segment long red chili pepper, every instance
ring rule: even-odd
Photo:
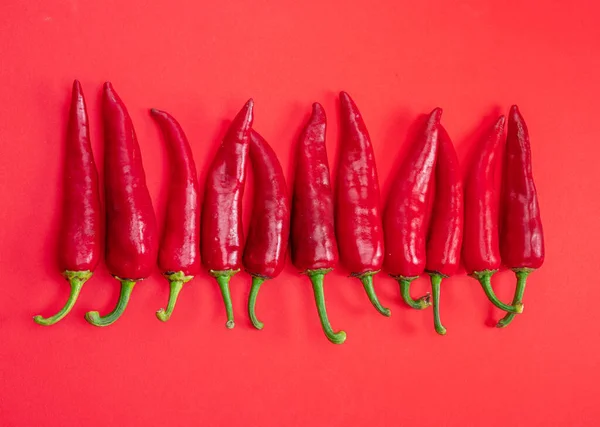
[[[282,168],[275,153],[268,143],[255,131],[251,129],[250,138],[250,158],[254,175],[254,196],[250,226],[244,250],[242,261],[246,271],[252,275],[252,285],[248,302],[248,311],[252,324],[258,329],[262,329],[264,325],[257,318],[255,312],[256,299],[261,285],[265,280],[277,277],[281,272],[284,266],[290,231],[290,199]]]
[[[523,308],[522,304],[508,305],[500,301],[495,295],[490,282],[491,277],[500,267],[500,253],[498,228],[499,224],[498,206],[494,197],[495,187],[495,177],[505,122],[505,117],[501,116],[485,139],[481,141],[481,145],[466,181],[465,190],[465,223],[462,256],[467,273],[477,279],[480,283],[489,300],[497,307],[508,312],[521,313]]]
[[[346,340],[345,331],[334,332],[328,319],[323,290],[323,280],[325,275],[333,269],[339,258],[334,229],[334,207],[325,141],[326,127],[326,118],[323,106],[314,102],[311,116],[299,139],[293,196],[291,224],[292,260],[295,266],[310,278],[322,327],[325,334],[332,343],[341,344]]]
[[[437,108],[430,113],[424,129],[419,138],[410,149],[396,177],[390,193],[384,213],[383,220],[385,243],[384,269],[399,282],[403,299],[411,307],[417,309],[424,309],[430,305],[429,294],[416,300],[412,299],[410,295],[410,283],[425,271],[426,257],[427,223],[430,216],[431,206],[430,200],[438,143],[438,127],[443,109]]]
[[[151,199],[147,188],[140,150],[132,121],[125,106],[111,84],[106,81],[103,93],[103,111],[105,142],[105,173],[106,225],[106,263],[111,274],[121,282],[121,292],[116,308],[110,313],[101,317],[97,311],[88,312],[85,318],[94,326],[107,326],[115,322],[124,312],[135,284],[149,276],[156,263],[158,244],[157,227]]]
[[[238,272],[240,268],[243,247],[242,210],[242,199],[246,176],[246,166],[249,148],[249,135],[253,120],[253,102],[251,98],[234,119],[209,169],[205,189],[201,221],[201,252],[203,261],[212,276],[216,278],[222,294],[226,308],[227,318],[226,328],[233,328],[235,324],[229,289],[229,282],[232,276]]]
[[[537,194],[532,172],[530,143],[528,129],[518,108],[515,104],[511,109],[509,115],[503,181],[502,204],[502,223],[500,239],[500,251],[503,264],[515,272],[517,279],[517,286],[512,304],[516,305],[522,302],[527,276],[542,265],[545,257],[544,239]],[[513,320],[514,315],[509,313],[497,323],[497,327],[505,327]]]
[[[64,307],[56,315],[46,318],[38,315],[33,318],[36,323],[47,326],[56,323],[67,315],[74,305],[84,283],[91,277],[100,257],[100,204],[98,178],[89,136],[89,123],[84,96],[79,81],[75,80],[73,84],[72,95],[67,131],[62,224],[59,245],[59,266],[71,287],[70,295]]]
[[[427,245],[426,270],[431,278],[435,331],[442,336],[447,332],[440,320],[439,308],[440,294],[440,286],[442,279],[454,275],[458,269],[462,239],[464,213],[462,181],[460,168],[457,155],[451,140],[441,123],[438,128],[438,150],[435,174],[436,183],[435,196]]]
[[[168,113],[152,108],[151,113],[158,124],[167,142],[171,162],[169,189],[165,224],[158,256],[158,265],[165,278],[169,281],[170,289],[169,301],[166,309],[159,309],[156,314],[157,318],[163,322],[169,319],[174,309],[179,294],[184,284],[191,280],[200,270],[200,221],[199,192],[196,168],[191,149],[184,131],[176,120]]]
[[[372,304],[382,315],[390,316],[390,310],[381,305],[374,290],[372,276],[380,271],[383,263],[383,236],[378,176],[372,147],[369,135],[361,114],[350,96],[345,92],[340,92],[341,114],[341,143],[339,157],[339,168],[337,174],[336,201],[336,233],[341,261],[353,276],[360,279]]]

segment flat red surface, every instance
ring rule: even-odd
[[[43,2],[4,0],[0,6],[0,201],[0,426],[319,426],[591,426],[600,423],[598,298],[600,190],[598,103],[599,96],[598,5],[591,1],[316,1],[106,1],[48,0]],[[257,310],[266,327],[262,332],[251,329],[245,310],[250,279],[241,273],[231,281],[237,327],[227,331],[222,302],[216,284],[204,273],[183,290],[171,321],[159,324],[153,313],[167,301],[167,286],[157,269],[151,278],[137,286],[125,315],[110,328],[98,329],[86,324],[83,314],[92,308],[106,314],[115,304],[119,289],[102,264],[84,290],[70,317],[47,329],[30,320],[34,314],[50,315],[64,303],[69,290],[56,267],[56,248],[66,119],[72,79],[81,79],[88,102],[96,162],[104,164],[99,102],[102,82],[109,79],[127,104],[137,130],[150,189],[159,221],[164,217],[167,168],[164,143],[148,113],[150,106],[165,109],[178,118],[190,139],[202,181],[225,126],[249,96],[256,101],[255,127],[275,148],[288,175],[292,166],[292,147],[314,101],[323,103],[329,116],[328,145],[331,164],[335,165],[337,140],[337,91],[348,90],[361,109],[372,137],[384,195],[419,116],[437,106],[444,107],[443,122],[457,146],[461,160],[466,159],[484,125],[517,102],[531,131],[534,167],[546,234],[547,258],[541,270],[531,275],[525,298],[525,312],[505,331],[490,327],[502,314],[490,306],[478,284],[463,274],[444,282],[442,316],[449,335],[440,338],[433,330],[431,311],[413,312],[401,303],[397,283],[380,273],[375,280],[380,299],[393,310],[389,320],[374,312],[359,283],[340,268],[328,276],[325,288],[331,322],[348,333],[347,343],[334,347],[322,336],[309,283],[289,265],[279,278],[263,286]],[[502,272],[493,280],[499,297],[509,302],[515,285],[511,272]],[[428,289],[424,277],[414,285],[415,295]]]

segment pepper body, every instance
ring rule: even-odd
[[[189,142],[181,126],[170,114],[153,108],[150,113],[158,124],[167,143],[170,161],[170,178],[165,223],[158,255],[158,266],[170,285],[169,303],[166,310],[160,309],[157,313],[157,317],[163,321],[168,320],[174,308],[177,297],[184,284],[193,278],[200,270],[200,219],[199,192],[196,168]]]

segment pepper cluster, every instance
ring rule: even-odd
[[[496,197],[495,172],[502,153],[505,118],[501,116],[481,143],[463,188],[458,158],[450,138],[441,123],[442,109],[434,108],[399,167],[383,210],[381,206],[378,175],[370,137],[360,111],[347,93],[340,93],[341,137],[335,193],[332,188],[325,142],[327,121],[324,108],[316,102],[298,141],[293,191],[291,198],[278,157],[265,139],[253,129],[253,100],[248,101],[232,122],[210,166],[200,208],[200,190],[190,145],[180,124],[168,113],[155,109],[150,110],[169,147],[170,170],[169,191],[163,235],[159,237],[135,131],[127,109],[110,83],[104,84],[102,109],[105,140],[105,258],[109,271],[121,284],[121,294],[115,310],[103,316],[94,310],[86,314],[87,321],[96,326],[109,326],[123,314],[135,284],[151,275],[155,262],[170,285],[168,305],[155,314],[161,322],[170,319],[181,289],[200,271],[201,261],[219,285],[225,304],[228,328],[235,327],[229,288],[230,279],[243,267],[253,278],[247,306],[252,324],[260,330],[263,326],[255,314],[256,297],[264,280],[276,278],[284,267],[289,238],[293,265],[310,278],[323,331],[332,343],[342,344],[347,334],[332,329],[327,314],[323,287],[325,275],[339,262],[360,280],[372,305],[381,315],[390,316],[390,310],[382,306],[374,290],[374,276],[382,269],[399,281],[402,299],[412,308],[423,309],[433,304],[434,328],[441,335],[447,333],[440,319],[439,307],[441,279],[457,274],[461,257],[468,274],[478,279],[490,302],[508,313],[497,325],[506,327],[523,308],[522,301],[527,275],[542,265],[544,258],[544,242],[535,185],[533,180],[528,130],[516,105],[509,114],[501,195]],[[102,224],[98,176],[90,143],[89,122],[81,85],[75,80],[68,125],[63,221],[60,242],[60,266],[71,287],[71,294],[62,311],[51,317],[34,316],[35,323],[52,325],[67,315],[100,260]],[[515,271],[518,280],[512,304],[502,303],[495,295],[489,279],[503,265]],[[248,160],[252,164],[256,188],[248,237],[244,239],[241,212]],[[424,273],[430,276],[432,293],[413,300],[409,284]]]

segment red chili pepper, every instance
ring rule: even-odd
[[[532,172],[530,143],[528,129],[518,108],[515,104],[509,112],[502,199],[502,223],[500,239],[500,250],[503,264],[515,272],[517,279],[517,285],[515,294],[512,304],[516,305],[522,302],[527,276],[542,265],[545,258],[544,239],[537,194]],[[496,326],[505,327],[513,320],[514,314],[508,313]]]
[[[253,102],[251,98],[234,119],[210,167],[205,188],[201,222],[201,252],[203,261],[212,276],[216,278],[225,303],[227,316],[227,329],[235,326],[229,288],[230,278],[239,271],[243,247],[242,210],[242,199],[246,176],[246,168],[249,146],[249,135],[253,120]]]
[[[67,132],[62,223],[59,247],[59,266],[71,287],[70,295],[64,307],[54,316],[45,318],[40,315],[33,317],[36,323],[47,326],[54,324],[66,316],[74,306],[83,285],[92,275],[98,263],[100,255],[100,205],[98,177],[89,136],[89,123],[84,96],[79,81],[75,80],[73,84],[72,95]]]
[[[427,245],[426,270],[431,278],[435,331],[442,336],[447,332],[441,322],[439,313],[440,285],[443,278],[449,277],[456,273],[459,266],[459,260],[462,240],[464,213],[461,173],[458,158],[450,137],[441,124],[438,128],[438,149],[435,173],[436,184],[435,195]]]
[[[443,109],[437,108],[430,113],[424,129],[419,138],[410,149],[394,181],[383,217],[385,244],[384,268],[399,282],[403,299],[411,307],[417,309],[424,309],[430,305],[429,294],[414,301],[410,295],[410,283],[425,271],[426,257],[426,245],[428,220],[430,216],[431,206],[432,177],[434,172],[438,142],[438,127]]]
[[[106,262],[110,273],[121,282],[121,293],[116,307],[111,313],[101,317],[97,311],[88,312],[85,318],[94,326],[107,326],[115,322],[124,312],[135,283],[150,276],[157,259],[158,242],[156,221],[150,196],[147,188],[140,150],[132,121],[125,106],[111,84],[107,81],[104,85],[103,100],[103,111],[105,142],[105,192],[107,217]]]
[[[390,310],[381,305],[374,290],[372,276],[380,271],[383,263],[383,237],[378,176],[372,147],[369,135],[361,114],[350,96],[345,92],[340,92],[341,112],[341,147],[339,155],[339,167],[337,176],[336,201],[336,232],[341,262],[351,271],[351,275],[360,279],[373,306],[383,315],[390,316]]]
[[[242,261],[246,271],[252,275],[252,285],[249,297],[248,306],[249,315],[253,325],[258,329],[262,329],[264,325],[257,318],[255,312],[256,299],[261,285],[265,280],[274,278],[280,274],[284,266],[289,237],[290,225],[290,200],[282,168],[274,151],[264,139],[255,131],[251,129],[250,136],[250,158],[254,174],[255,187],[251,221]]]
[[[325,275],[333,269],[339,258],[334,229],[334,207],[325,141],[326,127],[326,117],[323,107],[318,103],[314,103],[311,116],[299,139],[292,206],[291,228],[292,250],[292,261],[296,267],[309,276],[312,284],[318,312],[324,333],[332,343],[341,344],[346,340],[345,331],[334,332],[328,319],[323,290],[323,280]]]
[[[180,125],[172,116],[167,113],[153,108],[151,114],[159,125],[168,145],[171,166],[169,192],[164,230],[158,256],[158,264],[161,271],[169,282],[170,292],[168,304],[166,309],[159,309],[156,314],[158,319],[164,322],[168,320],[173,312],[178,295],[184,284],[191,280],[200,270],[200,221],[199,192],[196,168],[191,149],[186,136]]]
[[[496,306],[505,311],[517,313],[522,312],[522,304],[516,304],[512,306],[505,304],[497,298],[491,286],[490,277],[500,268],[500,254],[498,225],[499,219],[497,203],[494,196],[495,188],[495,176],[504,128],[505,117],[501,116],[497,121],[492,130],[482,142],[465,184],[465,221],[463,245],[463,259],[467,273],[477,279],[482,286],[489,300]]]

